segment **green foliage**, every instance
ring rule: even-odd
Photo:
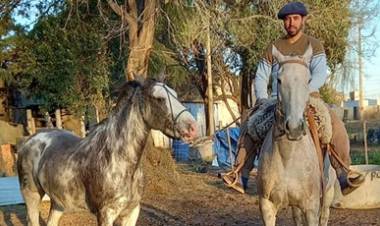
[[[233,10],[233,19],[229,21],[228,26],[229,31],[235,38],[232,43],[235,48],[241,50],[247,50],[240,52],[245,52],[247,61],[247,67],[251,67],[257,64],[265,49],[275,40],[285,34],[282,27],[282,21],[277,19],[277,11],[288,1],[280,0],[254,4],[241,1],[246,6],[235,4],[234,7],[238,5],[240,10]],[[321,40],[326,50],[329,66],[333,71],[338,64],[342,63],[346,52],[348,33],[350,27],[349,12],[349,0],[319,1],[311,1],[307,0],[303,2],[309,7],[309,15],[306,26],[305,32]]]
[[[17,56],[17,60],[13,62],[14,68],[7,71],[13,75],[13,78],[18,87],[22,89],[32,97],[40,100],[46,110],[52,110],[58,108],[66,108],[71,110],[77,114],[82,114],[86,108],[104,104],[104,100],[108,95],[110,60],[108,51],[102,40],[103,24],[96,12],[96,8],[89,9],[78,6],[72,14],[68,14],[69,8],[64,8],[57,14],[40,17],[33,29],[26,35],[22,37],[17,37],[22,41],[15,47],[10,46],[11,52],[21,54]],[[30,62],[27,64],[21,64],[22,61]],[[22,68],[22,70],[16,70],[16,67]]]
[[[350,15],[350,0],[339,0],[329,1],[309,1],[310,15],[310,19],[308,20],[306,32],[315,37],[320,39],[325,48],[330,69],[335,72],[336,67],[344,61],[348,44],[348,35],[351,24]]]
[[[66,107],[79,113],[89,106],[98,104],[108,98],[109,86],[124,79],[123,73],[128,56],[128,40],[126,30],[120,29],[120,18],[114,14],[105,1],[65,1],[60,0],[42,1],[38,6],[40,13],[34,28],[29,32],[15,26],[10,16],[17,0],[6,0],[7,11],[0,12],[0,62],[10,61],[6,68],[0,68],[0,77],[14,84],[32,96],[43,100],[44,107],[49,110],[59,107]],[[180,89],[193,91],[193,83],[199,85],[202,81],[201,75],[204,75],[205,63],[195,56],[196,47],[202,46],[200,56],[205,55],[205,47],[208,25],[210,29],[213,63],[212,70],[216,82],[221,81],[229,76],[232,86],[236,86],[236,73],[247,76],[255,72],[255,67],[267,46],[284,34],[281,21],[277,19],[277,12],[288,0],[262,1],[241,0],[237,1],[210,1],[193,0],[185,2],[178,1],[170,4],[162,4],[155,30],[156,38],[149,63],[149,75],[155,75],[165,71],[171,84]],[[328,63],[334,74],[335,66],[341,64],[346,53],[348,32],[350,25],[350,0],[304,0],[310,12],[305,32],[318,38],[323,42],[328,58]],[[321,93],[329,103],[334,103],[333,93],[329,88]],[[96,3],[102,4],[102,15],[98,11]],[[11,30],[15,32],[11,36],[3,36]],[[24,11],[28,10],[28,5],[24,5]],[[101,15],[107,18],[106,22]]]
[[[163,7],[163,11],[156,29],[156,35],[161,52],[155,51],[154,68],[163,68],[159,65],[176,64],[180,65],[174,74],[180,77],[187,73],[191,74],[198,73],[188,51],[193,51],[192,46],[196,41],[205,45],[206,41],[207,28],[209,21],[211,26],[211,45],[213,49],[213,59],[227,56],[223,53],[228,49],[239,56],[234,60],[227,62],[221,62],[225,65],[218,65],[213,61],[213,73],[216,78],[221,74],[220,70],[224,70],[226,74],[231,74],[231,68],[238,72],[248,74],[254,74],[257,65],[265,49],[274,41],[285,34],[282,21],[277,19],[278,10],[288,1],[284,0],[266,1],[251,1],[247,0],[237,1],[218,1],[211,3],[195,0],[190,4],[168,4]],[[349,0],[318,1],[304,0],[310,12],[305,32],[321,40],[326,50],[329,65],[334,75],[335,67],[342,63],[346,52],[348,33],[350,26],[350,17]],[[177,79],[181,82],[188,82],[183,79]],[[182,58],[187,54],[190,58]],[[211,21],[207,20],[210,15]],[[181,69],[181,65],[185,70]]]
[[[329,104],[333,104],[339,106],[341,106],[340,105],[344,99],[344,95],[343,94],[336,91],[332,86],[328,85],[325,85],[321,87],[319,91],[320,91],[321,98],[327,103]]]

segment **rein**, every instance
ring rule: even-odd
[[[321,176],[322,174],[321,180],[323,195],[324,193],[324,189],[325,189],[323,177],[324,173],[324,169],[323,162],[324,161],[323,152],[320,144],[320,140],[318,134],[317,128],[316,127],[316,123],[313,116],[311,109],[307,109],[307,118],[309,125],[309,131],[310,129],[312,139],[316,149],[316,153],[318,158],[319,165]]]
[[[275,139],[283,136],[286,135],[285,129],[283,127],[282,123],[284,120],[284,115],[282,111],[281,105],[281,101],[279,97],[277,97],[277,102],[275,106],[275,114],[274,119],[275,123],[274,125],[273,136]]]

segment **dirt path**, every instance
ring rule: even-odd
[[[146,194],[144,198],[142,210],[137,225],[142,226],[182,226],[186,225],[213,226],[222,225],[235,226],[249,226],[262,225],[261,221],[253,182],[251,182],[248,194],[242,195],[225,188],[219,179],[215,177],[215,173],[206,173],[202,174],[190,172],[187,170],[181,170],[180,175],[183,180],[177,188],[177,192],[172,192],[165,194]],[[380,209],[362,211],[352,210],[339,210],[333,209],[330,220],[330,225],[364,226],[375,225],[380,225]],[[25,209],[24,205],[15,205],[13,206],[0,207],[0,226],[8,226],[13,225],[17,226],[26,225]],[[93,215],[85,213],[68,213],[63,216],[60,226],[79,225],[96,225],[96,220]],[[277,225],[292,225],[291,213],[288,209],[280,212]],[[49,206],[49,202],[45,202],[41,205],[42,221],[46,220]]]

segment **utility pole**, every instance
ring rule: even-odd
[[[364,78],[363,65],[363,61],[362,56],[363,58],[362,41],[362,26],[363,22],[361,17],[359,17],[358,20],[358,51],[359,81],[359,116],[363,126],[363,134],[364,148],[365,160],[365,164],[368,164],[368,156],[367,137],[367,129],[366,122],[364,119]]]
[[[362,55],[363,57],[362,46],[362,20],[360,17],[358,20],[358,56],[359,76],[359,116],[361,120],[363,120],[364,112],[364,79],[363,62]]]
[[[208,20],[207,39],[207,79],[208,83],[207,87],[208,105],[208,110],[209,126],[208,135],[211,136],[214,134],[214,127],[215,129],[214,122],[214,113],[213,98],[212,79],[211,57],[211,49],[210,30],[210,20],[211,18],[209,16]]]

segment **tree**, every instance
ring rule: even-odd
[[[113,0],[106,0],[111,9],[120,17],[120,35],[124,35],[128,24],[128,44],[129,49],[127,66],[124,73],[127,80],[133,80],[135,75],[139,75],[145,78],[147,77],[148,65],[149,59],[153,46],[155,26],[159,3],[157,0],[139,0],[141,1],[132,0],[124,1],[124,4],[120,4]]]
[[[105,28],[97,12],[96,4],[88,5],[84,4],[70,5],[67,1],[60,4],[49,5],[49,12],[41,13],[35,25],[32,30],[23,34],[16,33],[7,40],[18,39],[16,45],[8,45],[7,49],[13,57],[7,71],[11,76],[12,87],[20,89],[34,99],[38,99],[44,109],[49,111],[59,108],[65,108],[80,116],[90,107],[97,107],[106,112],[106,100],[109,94],[109,70],[111,66],[108,46],[104,44],[103,39]]]
[[[206,58],[209,50],[206,49],[207,34],[209,31],[211,38],[211,47],[213,83],[214,94],[214,100],[221,100],[225,102],[231,113],[232,117],[238,118],[235,114],[229,107],[228,99],[233,99],[236,101],[240,91],[234,86],[239,86],[238,77],[233,75],[232,71],[228,66],[228,61],[233,58],[230,53],[228,59],[224,57],[228,51],[225,47],[226,33],[223,29],[223,24],[227,18],[223,18],[222,13],[218,11],[222,3],[218,1],[208,3],[203,1],[190,1],[187,3],[169,4],[163,7],[163,15],[159,21],[157,33],[157,39],[159,43],[160,52],[156,54],[157,63],[170,63],[169,73],[173,75],[170,79],[178,82],[183,82],[184,86],[179,86],[178,90],[182,90],[195,96],[201,97],[205,105],[206,122],[210,122],[208,121],[208,102],[209,98],[207,92],[208,87],[206,74],[207,62]],[[194,88],[198,91],[198,95],[193,92]],[[209,131],[209,125],[206,123],[206,130]],[[217,89],[222,92],[216,94]],[[159,59],[165,59],[160,62]],[[227,88],[230,94],[227,94]],[[186,20],[180,19],[185,17]]]

